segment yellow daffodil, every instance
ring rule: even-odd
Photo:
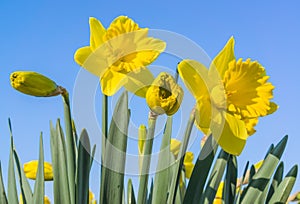
[[[36,160],[34,160],[24,164],[23,168],[24,168],[25,175],[27,178],[35,180],[36,178],[37,171],[38,167],[38,161]],[[44,162],[44,177],[45,181],[49,181],[53,180],[53,174],[52,165],[50,163],[46,162]]]
[[[44,204],[51,204],[50,199],[46,196],[44,196]],[[19,204],[23,204],[23,197],[21,193],[20,195],[20,199]]]
[[[184,159],[184,163],[183,161],[185,172],[185,177],[189,179],[191,176],[194,166],[193,162],[194,156],[192,152],[186,152]],[[174,156],[176,159],[177,157],[180,149],[181,143],[179,140],[175,139],[173,139],[172,137],[170,147],[170,153],[171,151]]]
[[[119,16],[111,23],[108,29],[105,29],[103,25],[95,18],[90,18],[90,45],[79,49],[76,52],[74,58],[77,63],[93,74],[100,78],[102,92],[106,95],[110,96],[114,94],[123,86],[128,90],[140,96],[145,97],[146,90],[153,80],[153,76],[146,66],[152,63],[166,47],[165,42],[148,36],[148,28],[141,28],[131,19],[125,16]]]
[[[10,77],[11,86],[22,93],[34,96],[43,97],[55,96],[60,94],[61,93],[59,85],[58,87],[55,82],[48,78],[47,77],[35,72],[29,71],[16,71],[11,74]]]
[[[211,134],[221,147],[227,152],[234,155],[239,155],[242,151],[246,142],[247,138],[255,132],[254,127],[258,123],[258,118],[272,113],[277,110],[277,105],[270,101],[273,97],[272,91],[275,87],[268,81],[269,77],[266,74],[264,67],[257,62],[249,59],[242,61],[242,59],[236,60],[234,54],[234,40],[232,36],[223,49],[214,59],[209,69],[200,63],[194,60],[183,60],[178,66],[179,73],[184,82],[196,100],[196,109],[195,118],[197,127],[207,135]]]
[[[191,176],[194,166],[193,162],[192,164],[194,156],[192,152],[186,152],[184,159],[185,175],[187,179],[188,177],[188,180]]]
[[[170,151],[172,152],[175,157],[176,159],[178,155],[180,149],[181,143],[179,140],[175,139],[172,138],[171,141],[170,147]]]
[[[90,189],[89,191],[89,203],[87,204],[96,204],[97,203],[94,195],[92,191]]]
[[[173,77],[167,73],[163,72],[158,75],[158,76],[153,82],[151,86],[149,88],[146,94],[146,101],[151,110],[158,115],[166,113],[168,115],[172,115],[177,112],[179,108],[183,98],[183,92],[182,88],[178,85]]]

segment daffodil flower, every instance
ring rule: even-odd
[[[227,152],[234,155],[239,155],[242,151],[246,142],[247,138],[255,132],[254,127],[258,123],[258,118],[272,113],[277,110],[277,105],[270,101],[273,97],[272,91],[275,87],[268,81],[269,77],[266,74],[264,67],[256,61],[252,61],[249,59],[242,61],[242,59],[236,60],[234,53],[234,40],[232,36],[223,49],[213,60],[209,68],[194,60],[185,59],[178,66],[179,73],[185,84],[196,100],[196,109],[195,118],[197,127],[206,135],[212,135],[221,147]]]
[[[166,113],[168,116],[175,114],[179,108],[183,98],[183,92],[182,88],[178,85],[173,77],[167,73],[163,72],[158,75],[158,76],[153,82],[149,88],[146,94],[146,101],[151,110],[158,115]]]
[[[25,94],[40,97],[44,97],[55,96],[61,94],[61,87],[57,86],[56,83],[47,77],[36,72],[28,71],[18,71],[11,73],[10,78],[11,86],[17,90]]]
[[[95,197],[95,196],[91,190],[89,190],[89,200],[88,204],[96,204],[97,203]]]
[[[185,177],[189,179],[191,176],[194,166],[193,162],[194,156],[192,152],[186,152],[183,163],[185,172]],[[174,156],[176,159],[178,155],[180,149],[181,143],[179,140],[171,138],[170,149],[170,153],[171,151]]]
[[[35,160],[25,163],[23,167],[25,175],[27,178],[35,180],[36,178],[37,171],[38,167],[38,161],[36,160]],[[45,181],[49,181],[53,180],[53,172],[52,165],[48,162],[44,162],[44,177]]]
[[[145,67],[152,63],[166,47],[166,43],[156,38],[148,37],[148,28],[141,28],[131,19],[125,16],[119,16],[111,23],[108,29],[105,29],[101,22],[94,18],[90,18],[90,45],[79,49],[76,52],[74,58],[77,63],[93,74],[100,78],[102,92],[106,95],[110,96],[114,94],[123,86],[128,90],[139,96],[144,97],[148,86],[150,85],[154,78],[150,71]]]

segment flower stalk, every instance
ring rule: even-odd
[[[153,145],[153,140],[155,132],[155,128],[158,115],[150,110],[149,114],[148,123],[148,128],[144,149],[144,153],[145,154],[141,155],[142,159],[142,168],[140,174],[140,181],[138,193],[138,203],[144,204],[146,202],[147,194],[147,190],[149,174],[149,170],[150,166],[152,149]]]

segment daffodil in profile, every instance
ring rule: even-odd
[[[123,86],[128,90],[140,96],[145,97],[147,86],[150,85],[154,78],[150,71],[146,67],[154,61],[165,48],[166,46],[165,42],[155,38],[149,37],[147,28],[140,28],[138,24],[131,19],[125,16],[120,16],[115,19],[106,30],[100,21],[95,18],[90,18],[90,45],[81,48],[76,51],[74,58],[77,63],[93,74],[100,77],[101,89],[104,94],[110,96],[114,94]]]
[[[12,73],[11,72],[10,78],[11,86],[17,90],[25,94],[40,97],[44,97],[55,96],[61,94],[61,87],[57,86],[55,82],[47,77],[43,75],[36,72],[30,71],[17,71]]]
[[[161,72],[153,82],[149,88],[146,94],[146,101],[151,110],[155,113],[159,115],[165,113],[170,116],[177,112],[179,108],[183,98],[183,91],[181,87],[180,87],[172,76],[165,72]]]
[[[258,121],[258,118],[272,113],[277,110],[277,105],[270,100],[273,98],[273,92],[274,86],[268,81],[269,77],[266,73],[265,69],[259,62],[248,59],[244,61],[241,59],[236,60],[234,53],[234,40],[232,36],[223,49],[213,60],[208,70],[203,64],[194,60],[187,59],[182,61],[178,66],[179,73],[185,84],[196,100],[196,107],[195,118],[197,127],[206,135],[212,135],[221,147],[227,152],[234,155],[239,155],[242,151],[246,142],[247,138],[255,132],[254,128]]]
[[[32,160],[32,161],[25,163],[23,167],[25,175],[27,178],[35,180],[36,178],[38,167],[38,161],[36,160]],[[49,181],[53,180],[53,169],[51,163],[47,162],[44,162],[44,177],[45,181]]]

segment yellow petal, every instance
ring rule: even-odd
[[[184,159],[185,175],[187,179],[188,177],[188,180],[191,176],[194,166],[194,164],[192,163],[194,156],[192,152],[186,152]]]
[[[96,50],[98,46],[99,47],[102,44],[104,40],[104,36],[106,32],[105,28],[103,26],[100,21],[93,17],[90,17],[89,21],[90,27],[90,45],[92,50]]]
[[[222,199],[222,195],[224,186],[224,181],[221,181],[219,185],[216,193],[215,198]]]
[[[92,52],[92,51],[89,46],[84,47],[80,48],[75,52],[74,57],[75,62],[81,66],[83,66],[85,62],[88,58]]]
[[[105,53],[106,47],[106,43],[103,43],[102,45],[97,48],[93,53],[90,48],[91,47],[84,47],[77,50],[74,57],[76,62],[81,66],[91,73],[100,78],[101,78],[105,71],[109,68]]]
[[[233,60],[235,59],[234,52],[234,39],[232,36],[228,41],[224,47],[214,59],[211,65],[210,66],[210,71],[214,71],[216,69],[218,72],[221,78],[223,78],[225,72],[228,68],[228,63]],[[215,69],[213,68],[214,66],[215,68]]]
[[[279,107],[276,103],[272,102],[270,102],[269,108],[270,108],[267,113],[267,115],[274,113]]]
[[[199,98],[196,103],[195,118],[195,123],[198,129],[200,129],[204,134],[208,135],[210,134],[210,130],[212,114],[212,105],[210,101],[209,95],[207,95]]]
[[[180,149],[181,143],[179,140],[175,139],[172,138],[171,141],[170,148],[170,152],[172,152],[175,157],[175,159],[178,155]]]
[[[103,75],[101,78],[101,88],[104,95],[110,96],[114,95],[127,81],[127,79],[126,75],[116,72],[109,70],[107,70]]]
[[[120,16],[116,18],[115,18],[110,25],[105,36],[105,40],[108,40],[113,38],[117,36],[125,33],[129,33],[135,31],[140,30],[140,29],[137,23],[136,24],[133,20],[126,16]],[[147,35],[148,30],[147,32],[145,34]]]
[[[27,178],[35,180],[36,178],[37,171],[38,167],[38,162],[37,160],[33,160],[33,161],[28,162],[24,164],[24,172]],[[45,181],[48,181],[53,180],[53,174],[52,165],[50,163],[46,162],[44,162],[44,177]]]
[[[179,74],[183,81],[186,86],[195,98],[197,99],[202,96],[205,95],[205,96],[209,95],[208,93],[208,89],[209,89],[207,80],[208,72],[208,71],[205,66],[198,62],[194,60],[182,60],[178,65],[178,70]]]
[[[248,137],[246,129],[244,122],[225,112],[223,112],[218,115],[221,120],[222,121],[220,121],[215,118],[212,121],[212,129],[211,127],[212,134],[214,138],[224,151],[228,152],[229,154],[238,155],[241,153],[245,145],[247,137]]]
[[[128,81],[127,82],[124,86],[126,89],[127,90],[133,93],[138,96],[145,98],[146,97],[146,93],[149,87],[152,83],[154,79],[154,77],[152,73],[146,68],[144,68],[137,72],[131,72],[127,74]]]

